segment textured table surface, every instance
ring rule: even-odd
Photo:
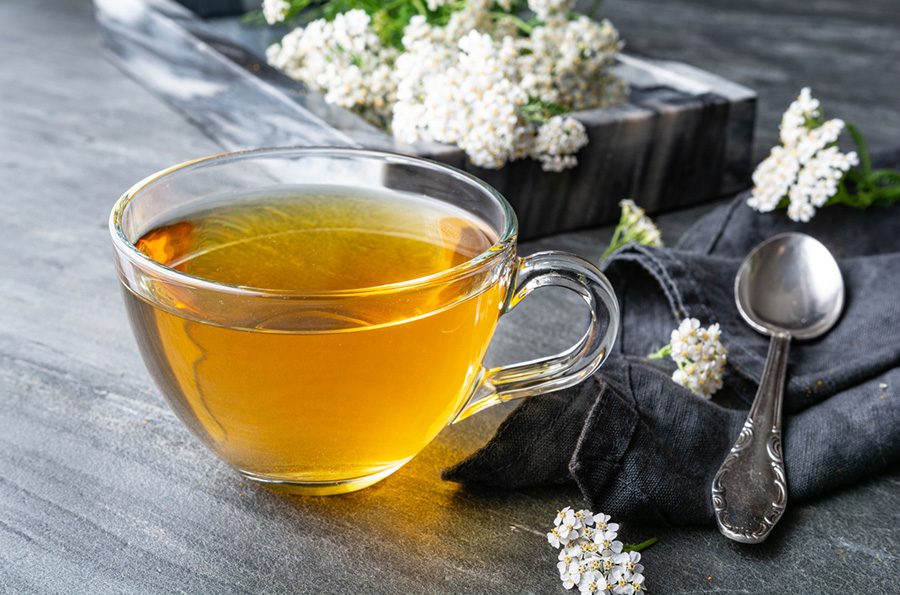
[[[248,484],[207,453],[177,421],[149,381],[128,329],[113,270],[105,220],[113,200],[134,181],[162,166],[218,150],[183,119],[114,69],[100,54],[88,0],[35,0],[0,4],[0,150],[0,424],[0,593],[192,592],[383,592],[560,593],[554,554],[542,535],[556,509],[579,498],[572,489],[548,489],[514,493],[470,494],[439,480],[439,470],[484,443],[505,412],[500,408],[449,429],[409,465],[381,484],[359,493],[331,499],[290,498]],[[801,84],[811,83],[830,110],[860,124],[877,146],[893,142],[900,132],[900,66],[900,15],[890,0],[856,3],[845,0],[788,3],[756,0],[735,4],[708,0],[610,0],[607,9],[634,50],[693,63],[760,90],[759,153],[772,142],[777,115]],[[792,506],[767,545],[746,548],[724,540],[712,527],[680,528],[626,524],[622,533],[631,542],[657,534],[661,542],[644,553],[650,590],[660,593],[896,592],[900,579],[900,468],[805,505]],[[542,354],[571,340],[583,323],[569,298],[550,292],[533,298],[503,322],[491,355],[496,362]],[[524,248],[558,247],[596,258],[610,230],[598,230],[550,238]],[[663,217],[666,236],[672,241],[703,209]]]

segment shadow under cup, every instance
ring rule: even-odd
[[[417,454],[448,424],[497,402],[570,386],[593,372],[604,360],[615,337],[618,315],[614,294],[599,270],[574,256],[553,252],[517,260],[515,251],[516,217],[498,192],[468,174],[428,161],[385,153],[347,149],[274,149],[219,155],[176,166],[145,179],[127,192],[115,205],[110,222],[118,270],[133,330],[148,370],[180,419],[219,457],[251,479],[288,486],[303,494],[335,494],[361,489],[389,475]],[[228,206],[248,195],[283,194],[325,185],[355,194],[393,192],[435,200],[466,213],[489,233],[494,245],[471,259],[428,276],[360,289],[300,292],[229,285],[189,275],[154,261],[134,246],[145,233],[186,213]],[[560,355],[488,371],[481,364],[499,317],[534,289],[547,284],[564,286],[583,295],[593,319],[581,342]]]

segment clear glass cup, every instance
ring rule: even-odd
[[[510,206],[493,188],[469,174],[435,162],[388,153],[352,149],[300,148],[255,150],[211,156],[171,167],[136,184],[117,201],[109,218],[117,268],[133,330],[146,365],[175,413],[215,454],[250,479],[291,488],[295,492],[320,495],[353,492],[388,476],[417,454],[445,427],[494,404],[566,388],[588,377],[603,363],[616,337],[619,318],[617,301],[610,283],[593,264],[564,252],[548,251],[518,259],[516,252],[517,220]],[[356,290],[301,292],[228,285],[186,274],[155,261],[136,248],[135,242],[146,232],[195,204],[228,205],[236,196],[335,184],[352,191],[386,190],[423,195],[465,211],[488,226],[496,241],[489,249],[467,261],[426,277]],[[487,369],[481,364],[498,319],[538,287],[563,286],[582,297],[592,318],[578,343],[557,355],[508,366]]]

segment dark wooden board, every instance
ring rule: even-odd
[[[33,0],[0,4],[0,152],[0,378],[0,593],[275,593],[344,592],[563,593],[555,574],[555,556],[541,534],[558,507],[578,500],[572,489],[550,489],[508,494],[469,494],[439,480],[439,470],[484,443],[505,411],[497,409],[447,430],[418,459],[378,486],[355,495],[328,499],[291,499],[248,485],[210,455],[176,420],[150,382],[128,329],[113,268],[105,220],[113,202],[132,182],[166,165],[221,149],[102,58],[88,0]],[[805,505],[792,505],[769,543],[746,548],[726,541],[712,528],[672,528],[627,524],[622,531],[629,541],[657,534],[662,541],[645,553],[649,586],[655,593],[895,593],[900,569],[900,468],[879,477]],[[698,1],[657,2],[624,0],[609,2],[631,42],[686,47],[695,42],[720,60],[719,73],[742,81],[748,61],[777,61],[771,51],[790,27],[803,39],[821,17],[752,0],[732,9]],[[873,77],[870,94],[856,87],[853,103],[835,71],[849,77],[850,65],[821,62],[818,47],[798,40],[792,65],[771,66],[817,87],[836,112],[846,108],[880,145],[897,138],[900,126],[898,81]],[[491,357],[507,361],[543,353],[570,340],[582,323],[566,295],[538,293],[504,321]],[[883,61],[884,41],[900,29],[893,12],[877,19],[857,2],[818,2],[848,64]],[[524,249],[558,247],[596,258],[610,232],[606,229],[551,237]],[[797,80],[771,81],[763,96],[763,121],[773,122]],[[696,209],[663,217],[667,240],[673,241],[700,212]],[[770,26],[756,31],[752,56],[739,46],[750,16]],[[843,35],[855,26],[868,32],[852,43]],[[692,22],[709,18],[708,30]]]

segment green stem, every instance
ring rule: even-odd
[[[828,200],[827,205],[841,204],[855,208],[866,208],[873,205],[879,205],[884,206],[900,200],[900,172],[889,170],[879,170],[866,174],[858,170],[850,170],[840,182],[837,193]]]
[[[622,246],[622,235],[625,229],[624,211],[620,217],[620,220],[615,229],[609,244],[603,253],[600,258],[601,262],[605,260],[617,249]]]
[[[622,230],[618,225],[609,244],[602,254],[600,258],[601,262],[605,260],[616,250],[620,247],[620,242]]]
[[[667,344],[654,353],[648,354],[647,359],[662,359],[672,353],[672,349],[671,344]]]
[[[653,537],[643,542],[636,544],[626,544],[623,548],[623,552],[641,551],[657,543],[658,539],[657,537]]]
[[[517,15],[498,11],[492,11],[490,14],[494,20],[507,19],[514,23],[523,33],[530,35],[534,29],[534,25],[526,21]]]

